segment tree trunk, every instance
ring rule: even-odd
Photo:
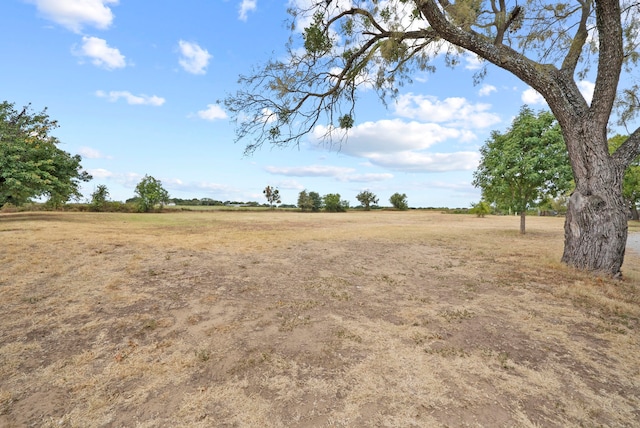
[[[565,243],[562,261],[579,269],[602,273],[616,277],[621,275],[621,268],[624,258],[628,228],[628,205],[622,196],[622,182],[624,167],[618,164],[608,153],[606,135],[600,135],[586,125],[577,128],[583,130],[574,133],[564,132],[574,172],[576,187],[569,200],[565,224]]]
[[[522,210],[520,214],[520,232],[521,234],[525,234],[525,225],[526,213],[526,209],[524,210]]]

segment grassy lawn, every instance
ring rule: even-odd
[[[562,265],[563,218],[528,217],[526,236],[518,234],[518,217],[451,215],[425,211],[386,211],[316,214],[261,210],[225,210],[140,214],[90,213],[0,213],[0,297],[0,426],[91,427],[95,426],[186,427],[436,426],[640,426],[640,255],[628,251],[621,282],[587,275]],[[629,230],[640,231],[637,222]]]

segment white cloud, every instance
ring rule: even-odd
[[[122,98],[126,100],[128,104],[133,105],[143,105],[160,106],[165,103],[165,99],[157,96],[138,95],[134,95],[127,91],[111,91],[107,93],[103,91],[100,90],[96,91],[96,96],[107,99],[111,102],[115,102]]]
[[[449,153],[429,153],[409,151],[389,154],[372,154],[368,157],[372,163],[382,167],[409,172],[436,172],[459,171],[468,171],[475,170],[478,165],[480,157],[479,152],[470,152],[466,151]]]
[[[446,127],[433,123],[424,123],[415,121],[407,122],[399,119],[383,120],[375,122],[365,122],[356,126],[349,130],[348,139],[339,149],[343,153],[360,157],[367,157],[373,153],[392,153],[410,150],[424,150],[436,144],[450,139],[454,139],[465,142],[474,140],[476,135],[469,131]],[[323,126],[317,126],[314,131],[314,136],[318,138],[327,132],[327,128]]]
[[[577,83],[579,89],[582,94],[589,105],[591,104],[595,87],[595,84],[591,82],[585,80]]]
[[[88,169],[88,172],[92,175],[94,179],[98,179],[109,178],[114,177],[115,174],[110,171],[100,168],[96,168],[98,169]]]
[[[239,8],[239,19],[243,21],[246,21],[248,16],[247,17],[248,12],[251,12],[256,10],[257,6],[257,0],[242,0],[242,1]]]
[[[352,168],[348,168],[331,166],[311,165],[312,166],[290,167],[281,167],[269,166],[264,169],[273,174],[289,176],[304,177],[336,177],[345,175],[356,171]]]
[[[83,158],[90,159],[112,159],[112,157],[103,154],[99,151],[95,149],[88,147],[84,146],[86,147],[81,147],[78,152]]]
[[[497,89],[495,86],[488,84],[483,84],[481,88],[479,89],[478,94],[480,96],[487,96],[491,94],[492,93],[497,91]]]
[[[343,182],[370,182],[387,180],[393,178],[393,174],[387,173],[372,173],[360,174],[355,172],[355,169],[351,168],[317,165],[309,165],[311,166],[288,167],[281,167],[269,166],[265,168],[266,171],[275,175],[279,175],[299,177],[330,177]]]
[[[399,97],[395,105],[395,113],[399,116],[407,118],[439,123],[445,123],[450,126],[454,126],[466,128],[486,128],[500,122],[499,116],[489,111],[492,105],[484,103],[479,103],[473,104],[464,98],[458,97],[453,97],[440,100],[436,97],[424,95],[416,95],[409,93]]]
[[[212,121],[219,119],[224,119],[228,117],[226,113],[219,105],[215,104],[208,104],[206,110],[202,110],[197,112],[197,116],[205,120]]]
[[[100,29],[105,29],[109,27],[113,21],[114,15],[108,5],[117,5],[120,0],[30,0],[30,2],[35,4],[39,12],[46,18],[76,33],[80,33],[82,29],[85,25],[94,27]]]
[[[351,174],[337,178],[341,181],[352,182],[367,183],[388,180],[394,178],[393,174],[389,173],[367,173],[363,174]]]
[[[432,96],[408,94],[399,97],[395,109],[395,114],[404,118],[380,120],[375,122],[366,122],[358,124],[348,131],[348,138],[340,147],[340,153],[364,159],[370,164],[399,171],[420,172],[470,171],[477,167],[480,154],[468,145],[477,140],[476,130],[483,131],[501,121],[498,115],[491,112],[489,104],[473,103],[464,98],[449,98],[442,100]],[[330,130],[324,126],[316,126],[310,142],[318,141]]]
[[[206,74],[206,69],[212,56],[207,50],[202,48],[196,43],[187,42],[183,40],[178,41],[181,57],[178,62],[183,68],[186,71],[193,74]]]
[[[521,98],[524,103],[528,105],[536,105],[534,104],[546,105],[546,102],[542,96],[533,88],[529,88],[523,92]]]
[[[118,68],[124,68],[126,65],[125,56],[121,54],[119,50],[115,48],[109,47],[105,40],[95,37],[90,37],[84,36],[82,39],[82,46],[78,49],[73,49],[74,55],[91,58],[91,62],[96,66],[110,70]]]

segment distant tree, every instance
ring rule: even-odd
[[[474,173],[474,186],[482,188],[483,200],[496,204],[498,208],[520,213],[520,233],[525,234],[526,211],[535,204],[544,200],[547,196],[554,197],[567,191],[573,186],[571,168],[566,148],[560,128],[552,113],[543,111],[536,114],[528,106],[523,106],[505,135],[495,130],[480,151],[481,159],[479,167]]]
[[[49,133],[59,126],[56,121],[50,119],[45,109],[39,113],[30,112],[30,106],[25,106],[20,111],[14,110],[14,104],[5,101],[0,104],[0,207],[6,203],[17,205],[23,204],[32,198],[46,196],[48,197],[50,205],[57,206],[73,198],[81,198],[79,189],[80,183],[89,181],[92,177],[86,172],[81,170],[81,158],[78,154],[73,156],[57,147],[60,141]]]
[[[389,200],[392,205],[395,209],[402,210],[406,210],[409,208],[408,205],[407,198],[406,194],[394,193],[390,198]]]
[[[356,199],[360,202],[365,211],[369,211],[372,204],[374,205],[378,203],[378,197],[373,193],[368,190],[362,190],[357,196],[356,194]]]
[[[340,194],[328,194],[323,196],[324,207],[325,211],[330,212],[346,212],[349,207],[349,203],[345,200],[341,200]]]
[[[168,191],[163,188],[160,180],[158,180],[151,176],[145,175],[145,176],[136,187],[135,193],[138,198],[137,202],[139,211],[142,212],[150,212],[156,205],[160,205],[160,209],[162,209],[163,204],[167,203],[169,199]]]
[[[310,211],[317,212],[321,210],[323,206],[323,201],[318,192],[308,192],[304,190],[299,193],[298,203],[298,207],[303,211]]]
[[[270,186],[269,185],[262,191],[265,196],[269,204],[270,209],[274,209],[274,204],[280,204],[281,202],[280,194],[278,189]]]
[[[96,211],[100,212],[105,210],[108,201],[109,193],[107,186],[103,184],[99,184],[94,191],[91,196],[91,200],[90,205],[92,211]]]
[[[473,204],[472,203],[472,207],[469,211],[470,213],[478,215],[476,216],[484,219],[485,215],[492,213],[491,212],[491,207],[489,203],[485,201],[482,200],[478,202]]]
[[[623,177],[623,196],[628,203],[632,220],[639,220],[638,205],[640,202],[640,156],[634,160],[626,170]],[[611,152],[615,152],[628,138],[628,136],[617,135],[609,139],[609,147]]]

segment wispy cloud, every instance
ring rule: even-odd
[[[267,166],[265,170],[273,174],[301,177],[334,177],[347,174],[356,171],[352,168],[339,167],[333,166],[312,165],[308,166],[284,167]]]
[[[483,84],[479,90],[478,93],[479,96],[487,96],[491,94],[492,93],[497,91],[497,89],[495,86],[488,84]]]
[[[257,6],[257,0],[242,0],[239,9],[239,19],[243,21],[246,21],[248,17],[248,12],[251,12],[256,10]]]
[[[212,121],[220,119],[224,119],[228,117],[226,113],[219,105],[215,104],[208,104],[207,109],[198,111],[197,116],[205,120]]]
[[[283,167],[268,166],[264,169],[270,173],[276,175],[299,177],[326,177],[333,178],[338,181],[345,182],[370,182],[387,180],[393,178],[393,174],[389,173],[370,173],[360,174],[353,168],[319,165],[311,165],[307,166]]]
[[[96,96],[101,98],[105,98],[111,102],[115,102],[122,98],[125,99],[128,104],[133,105],[141,105],[162,106],[166,101],[164,98],[153,95],[154,96],[143,95],[145,94],[138,95],[134,95],[127,91],[113,91],[107,92],[100,90],[95,92]]]
[[[108,5],[117,5],[120,0],[27,0],[36,5],[38,12],[44,17],[76,33],[80,33],[84,26],[91,26],[100,29],[106,29],[111,25],[114,18],[114,14]]]
[[[198,75],[206,73],[206,69],[212,56],[207,50],[202,48],[196,43],[189,42],[182,40],[178,41],[181,58],[180,56],[179,63],[183,69],[189,73]]]
[[[84,146],[86,147],[81,147],[78,151],[80,155],[84,158],[89,159],[112,159],[112,156],[105,155],[98,150],[88,147]]]
[[[126,65],[125,56],[121,54],[117,48],[110,47],[105,40],[95,37],[90,37],[84,36],[82,39],[82,44],[79,49],[74,48],[72,51],[75,55],[82,57],[87,57],[91,59],[91,63],[98,67],[101,67],[110,70],[120,68],[124,68]]]

